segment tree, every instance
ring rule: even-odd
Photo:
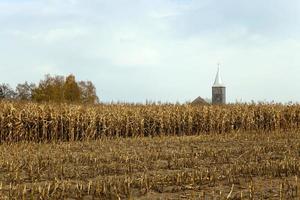
[[[70,75],[65,78],[64,76],[52,76],[48,74],[44,79],[40,81],[38,87],[34,87],[31,92],[32,100],[39,102],[54,102],[58,103],[62,102],[77,103],[82,103],[93,104],[98,102],[99,100],[96,94],[96,89],[91,81],[85,81],[87,82],[82,81],[77,83],[74,75]],[[28,84],[25,86],[21,85],[20,90],[23,91],[24,87],[27,88]],[[26,94],[21,96],[28,96],[28,92],[22,92]]]
[[[27,81],[23,84],[18,84],[16,88],[16,98],[19,100],[31,100],[32,98],[32,94],[35,88],[36,88],[35,84],[31,83],[30,85]]]
[[[0,99],[6,99],[11,100],[15,98],[16,94],[14,90],[7,84],[3,83],[4,84],[0,84]]]
[[[64,86],[64,99],[68,102],[80,102],[81,98],[80,88],[79,87],[75,79],[75,76],[73,75],[69,75],[66,79]]]
[[[79,85],[81,96],[81,102],[87,104],[94,104],[99,102],[99,99],[96,93],[96,89],[92,82],[90,81],[80,81],[78,85]]]
[[[63,89],[64,87],[65,81],[63,76],[53,76],[53,77],[48,74],[45,77],[45,79],[40,81],[39,86],[33,90],[32,99],[39,102],[47,102],[51,101],[56,102],[63,102],[64,98],[64,93]]]

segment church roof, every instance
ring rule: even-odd
[[[225,87],[225,86],[222,81],[220,70],[220,66],[219,64],[218,69],[215,80],[213,87]]]
[[[190,103],[193,105],[208,105],[208,102],[199,96],[200,97],[198,97],[193,101]]]

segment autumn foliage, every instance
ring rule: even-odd
[[[46,75],[44,79],[39,82],[38,86],[32,83],[25,82],[24,84],[18,84],[14,91],[8,84],[0,84],[0,99],[13,100],[29,101],[40,102],[68,103],[77,103],[94,104],[99,102],[96,92],[96,88],[91,81],[81,81],[77,82],[74,75],[70,75],[66,77],[62,76],[56,76]]]

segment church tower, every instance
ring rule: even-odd
[[[220,71],[220,64],[219,64],[217,73],[214,84],[212,87],[212,104],[226,104],[226,88],[224,84],[222,82]]]

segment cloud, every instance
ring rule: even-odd
[[[267,0],[263,1],[229,0],[225,1],[213,0],[152,0],[113,0],[109,1],[89,0],[42,0],[1,0],[0,5],[0,82],[8,82],[12,84],[26,80],[38,81],[47,73],[64,75],[72,73],[82,80],[91,80],[95,82],[102,100],[109,101],[143,101],[147,99],[167,101],[186,101],[198,96],[211,97],[210,87],[214,78],[217,61],[223,61],[223,79],[228,85],[228,97],[231,102],[241,98],[245,100],[262,100],[266,99],[282,101],[297,100],[300,96],[292,91],[300,87],[300,84],[294,82],[299,71],[298,53],[300,46],[299,30],[300,24],[300,1]],[[275,87],[283,91],[278,92]]]

